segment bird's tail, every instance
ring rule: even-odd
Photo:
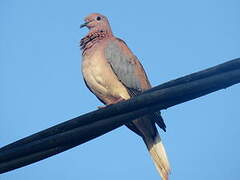
[[[158,131],[154,139],[151,137],[145,137],[144,140],[145,143],[151,156],[157,170],[161,176],[162,178],[162,180],[168,180],[168,176],[170,172],[170,167],[166,152],[163,144],[158,133]]]

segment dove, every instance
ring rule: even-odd
[[[85,23],[80,26],[80,28],[86,27],[90,30],[87,35],[81,39],[80,44],[82,52],[82,64],[81,69],[86,86],[99,100],[107,106],[113,104],[123,101],[140,94],[151,87],[151,86],[146,73],[142,65],[138,59],[129,48],[124,41],[114,36],[107,17],[98,13],[92,13],[84,19]],[[134,120],[125,125],[131,130],[141,137],[145,143],[157,170],[163,180],[168,180],[170,169],[168,158],[163,144],[157,129],[156,124],[166,132],[166,126],[159,112],[155,112]]]

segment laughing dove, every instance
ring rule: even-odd
[[[86,27],[90,30],[85,37],[81,39],[80,45],[82,50],[82,72],[84,79],[86,85],[97,98],[106,105],[113,104],[123,100],[126,100],[132,97],[140,94],[151,87],[151,86],[143,67],[135,55],[133,54],[124,41],[114,36],[108,21],[106,17],[98,13],[94,13],[85,18],[85,23],[79,27]],[[156,112],[132,121],[133,122],[127,124],[127,127],[143,138],[144,141],[156,167],[163,180],[167,180],[170,168],[166,153],[155,124],[156,123],[165,131],[166,127],[162,118],[160,112]]]

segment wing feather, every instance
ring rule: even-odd
[[[117,42],[116,41],[112,41],[114,42],[109,43],[105,49],[105,56],[108,62],[111,66],[114,72],[117,76],[118,78],[129,91],[132,89],[136,91],[142,92],[143,90],[141,86],[141,81],[137,75],[136,76],[136,71],[134,62],[135,60],[133,59],[134,57],[129,56],[125,53],[123,51],[119,46]]]
[[[150,88],[151,86],[149,82],[146,74],[141,64],[138,60],[136,56],[133,55],[127,46],[122,40],[118,39],[114,41],[109,42],[105,49],[104,54],[113,71],[121,82],[127,89],[131,97],[136,96],[140,94],[145,90]],[[165,131],[166,126],[160,114],[160,112],[157,112],[147,115],[148,117],[158,124],[160,128],[161,128]],[[126,125],[135,132],[141,136],[141,132],[137,129],[133,123],[130,123]],[[119,42],[122,43],[123,47],[119,45]]]

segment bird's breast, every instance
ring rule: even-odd
[[[106,73],[106,65],[104,65],[102,57],[100,52],[96,51],[90,56],[86,56],[83,58],[82,67],[82,72],[85,79],[88,85],[91,89],[91,90],[98,91],[102,93],[104,93],[105,92],[107,87],[106,87],[105,83],[106,79],[104,78]]]
[[[121,97],[125,99],[129,99],[129,95],[125,87],[118,79],[114,72],[113,72],[111,67],[110,65],[105,58],[102,50],[97,50],[93,51],[90,55],[87,55],[83,56],[82,65],[82,72],[85,80],[88,86],[94,94],[105,102],[112,98],[113,97]]]

